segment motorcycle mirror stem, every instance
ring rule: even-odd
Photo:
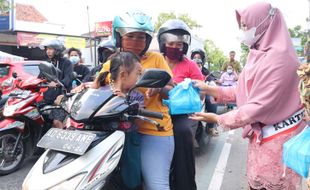
[[[77,78],[81,76],[82,75],[79,75],[75,72],[72,73],[72,77],[75,81],[76,79],[81,85],[83,82]]]

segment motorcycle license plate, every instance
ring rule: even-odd
[[[95,134],[88,132],[76,130],[66,130],[54,128],[51,128],[40,140],[37,145],[38,147],[66,152],[79,155],[83,155],[86,151],[95,138],[96,136]]]

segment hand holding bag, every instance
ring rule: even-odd
[[[199,90],[196,88],[194,88],[191,79],[187,78],[182,82],[180,83],[171,90],[170,90],[168,94],[169,98],[168,100],[163,100],[163,103],[169,107],[169,110],[171,115],[184,114],[188,114],[196,112],[200,112],[202,108],[202,104],[200,98]]]

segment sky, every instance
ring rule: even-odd
[[[237,58],[240,51],[240,44],[237,39],[239,31],[235,15],[235,10],[242,8],[258,0],[191,0],[187,1],[181,0],[157,0],[153,1],[143,0],[117,0],[113,1],[97,0],[15,0],[15,2],[34,5],[50,22],[55,23],[64,24],[75,34],[80,34],[88,32],[88,28],[87,5],[89,8],[89,20],[91,30],[94,30],[94,22],[113,20],[114,16],[130,10],[140,10],[152,16],[154,23],[161,12],[173,12],[177,14],[181,14],[185,13],[202,26],[200,30],[194,30],[192,33],[202,39],[210,39],[227,55],[230,50],[235,50],[237,53]],[[270,3],[275,7],[279,8],[284,16],[288,27],[293,27],[300,24],[305,31],[307,27],[306,19],[309,15],[309,0],[265,0]]]

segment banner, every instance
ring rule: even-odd
[[[87,47],[86,46],[86,39],[84,38],[75,37],[61,36],[53,35],[41,34],[27,33],[21,32],[17,32],[17,43],[19,46],[38,47],[39,47],[42,42],[47,39],[57,39],[63,42],[64,46],[67,48],[69,48],[74,47],[79,49]]]
[[[94,36],[97,37],[107,37],[112,35],[112,21],[107,21],[103,22],[96,22],[95,25]]]

